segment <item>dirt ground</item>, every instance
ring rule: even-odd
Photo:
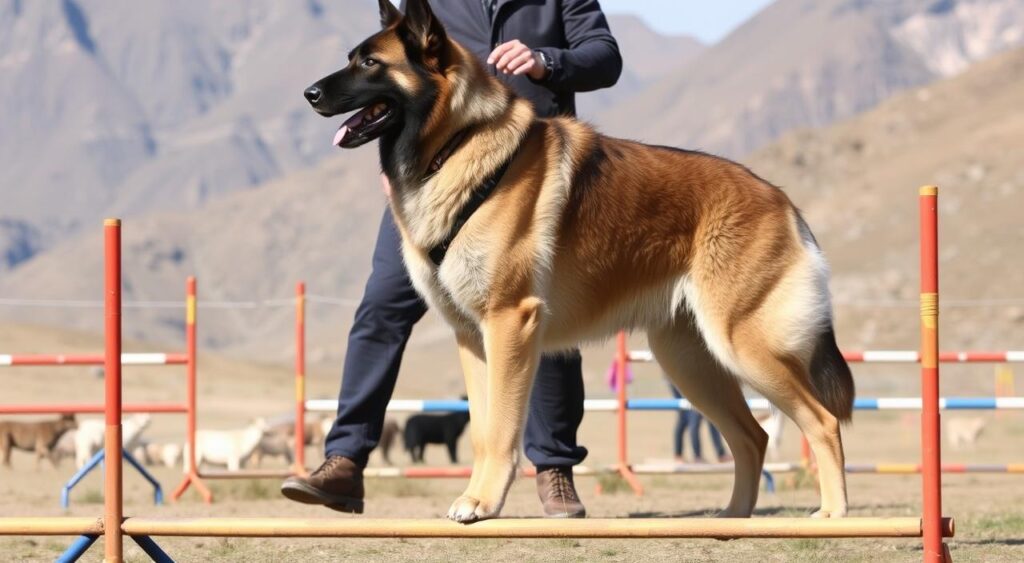
[[[919,561],[919,540],[579,540],[297,540],[161,538],[159,542],[174,559],[184,561],[442,561],[486,558],[493,561]],[[1024,561],[1024,475],[947,475],[944,479],[944,513],[957,519],[957,537],[948,542],[956,561]],[[230,428],[243,425],[250,417],[282,415],[289,410],[293,389],[288,366],[258,365],[205,355],[200,362],[200,427]],[[597,478],[581,477],[577,482],[591,517],[682,517],[712,514],[728,500],[732,476],[642,476],[647,494],[638,498],[613,480],[602,478],[603,494],[596,494]],[[126,514],[140,516],[221,516],[354,518],[318,508],[294,504],[279,496],[277,481],[223,481],[211,483],[217,499],[212,506],[203,505],[192,491],[179,502],[155,508],[144,481],[125,468]],[[70,511],[59,508],[59,489],[74,471],[68,459],[56,470],[46,465],[36,471],[30,455],[18,452],[13,459],[13,469],[0,468],[0,516],[93,516],[102,514],[102,481],[97,473],[85,479],[72,493]],[[914,462],[919,453],[917,413],[860,411],[843,433],[849,463]],[[380,480],[369,481],[366,517],[440,518],[465,483],[458,480]],[[31,368],[6,371],[2,403],[102,400],[102,385],[86,368]],[[943,444],[945,462],[997,463],[1024,462],[1024,412],[947,412],[943,419],[982,417],[988,423],[977,444],[959,450]],[[916,476],[850,475],[849,492],[852,516],[913,516],[920,512],[920,479]],[[632,413],[629,420],[631,459],[638,462],[668,459],[673,413]],[[806,515],[818,506],[816,488],[789,475],[777,475],[778,491],[760,495],[756,517]],[[95,350],[98,342],[90,336],[0,326],[4,351]],[[144,368],[125,371],[125,400],[176,400],[185,388],[177,368]],[[861,396],[908,396],[916,394],[918,379],[913,366],[855,370]],[[588,465],[615,461],[614,417],[607,413],[590,413],[580,429],[580,441],[590,449]],[[3,561],[49,561],[67,546],[71,538],[0,538]],[[993,366],[970,366],[944,370],[943,395],[992,395]],[[533,483],[521,479],[512,489],[504,516],[537,517],[540,509]],[[585,352],[588,397],[611,397],[603,380],[608,356],[605,350]],[[666,396],[665,383],[651,367],[639,366],[630,391],[636,397]],[[159,415],[147,434],[154,441],[181,440],[183,423],[179,415]],[[311,398],[336,394],[337,371],[326,368],[309,373]],[[438,398],[429,381],[401,381],[396,398]],[[153,468],[168,497],[181,478],[178,468]],[[787,427],[780,460],[796,460],[798,447],[794,426]],[[447,457],[439,446],[427,451],[427,464],[444,465]],[[126,543],[127,560],[145,561],[142,551]],[[82,560],[99,561],[102,539]],[[319,461],[319,447],[311,447],[306,454],[313,466]],[[404,465],[408,457],[396,450],[392,458]],[[469,459],[468,440],[463,440],[461,458]],[[376,454],[370,463],[382,463]]]

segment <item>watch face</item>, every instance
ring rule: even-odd
[[[542,63],[549,72],[552,68],[552,62],[546,54],[542,51],[538,51],[538,54]]]

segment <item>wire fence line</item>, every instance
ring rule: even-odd
[[[96,300],[55,300],[33,299],[14,299],[0,298],[0,306],[17,307],[81,308],[100,308],[104,307],[104,302]],[[295,298],[287,298],[285,299],[277,299],[241,301],[208,301],[200,300],[196,302],[198,307],[210,309],[256,309],[280,307],[291,307],[295,305]],[[177,301],[126,301],[122,303],[122,308],[145,309],[172,309],[185,307],[185,300]],[[339,304],[343,300],[337,300]]]
[[[1003,298],[1001,299],[948,299],[940,301],[940,308],[976,308],[993,307],[1024,306],[1024,298]],[[833,304],[837,306],[860,308],[918,308],[921,303],[917,300],[834,300]]]
[[[102,308],[105,303],[101,300],[32,299],[0,298],[0,306],[7,307],[70,308]],[[295,306],[296,297],[256,300],[201,300],[196,304],[202,308],[215,309],[256,309]],[[940,308],[972,308],[1024,306],[1024,299],[1015,298],[1003,299],[953,299],[941,301]],[[836,300],[832,303],[838,307],[865,308],[916,308],[920,306],[918,300]],[[184,300],[152,300],[148,301],[126,301],[121,305],[125,308],[140,309],[172,309],[186,306]],[[306,294],[306,302],[344,307],[358,307],[360,299],[337,297],[313,294]]]

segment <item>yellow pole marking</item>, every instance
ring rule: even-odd
[[[186,309],[186,324],[191,325],[195,325],[196,315],[196,301],[195,296],[187,296]]]
[[[926,333],[930,336],[937,330],[938,322],[938,293],[922,293],[920,297],[921,317],[922,325]],[[938,364],[938,352],[937,345],[934,338],[930,337],[923,340],[921,354],[921,360],[923,367],[930,368],[935,368]]]

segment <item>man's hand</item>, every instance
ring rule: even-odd
[[[487,63],[495,65],[497,70],[505,74],[520,75],[526,75],[535,80],[542,80],[547,78],[548,70],[543,63],[538,53],[518,40],[513,40],[497,46],[488,57]]]

